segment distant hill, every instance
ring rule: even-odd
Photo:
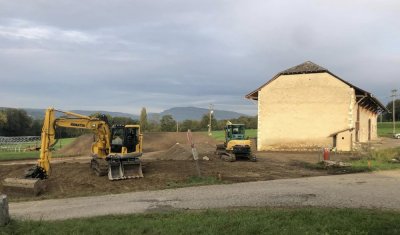
[[[204,108],[190,107],[175,107],[166,110],[160,113],[160,117],[164,115],[172,115],[174,119],[178,121],[182,121],[187,119],[194,120],[201,120],[204,114],[208,114],[209,110]],[[214,110],[214,115],[217,120],[231,119],[240,117],[241,116],[249,116],[244,114],[230,111],[218,110]]]
[[[69,110],[67,111],[73,112],[79,114],[88,116],[94,113],[97,113],[108,114],[114,117],[116,116],[119,117],[129,117],[133,119],[137,119],[140,117],[137,115],[126,113],[118,112],[98,111],[78,110]],[[45,109],[21,108],[24,109],[27,113],[28,115],[35,119],[42,119],[44,116]],[[0,111],[2,109],[6,109],[4,107],[0,107]],[[61,116],[63,114],[57,114],[57,116]]]
[[[182,121],[187,119],[194,120],[200,120],[204,114],[208,114],[209,110],[204,108],[190,107],[175,107],[166,110],[160,113],[148,113],[148,119],[158,119],[165,115],[172,115],[174,119],[178,121]],[[94,113],[99,113],[108,114],[114,117],[129,117],[133,119],[139,119],[139,115],[127,113],[119,112],[98,111],[80,110],[69,110],[72,112],[88,116]],[[237,118],[241,116],[249,116],[244,114],[230,111],[218,110],[214,110],[215,119],[220,120]],[[42,119],[44,115],[45,109],[41,109],[23,108],[27,113],[30,116],[35,119]],[[6,108],[0,107],[0,110]]]

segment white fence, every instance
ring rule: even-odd
[[[26,136],[10,137],[6,137],[0,136],[0,152],[20,152],[31,151],[36,149],[41,146],[40,145],[40,136]]]

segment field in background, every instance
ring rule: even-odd
[[[265,208],[261,209],[240,209],[179,212],[152,213],[137,215],[129,215],[107,216],[88,218],[72,219],[61,221],[18,221],[14,220],[6,227],[0,230],[0,234],[230,234],[348,234],[400,234],[400,212],[389,211],[360,209],[303,208],[294,209],[290,208],[284,209],[278,208]]]
[[[217,140],[221,140],[221,141],[225,140],[225,135],[223,130],[219,130],[221,131],[212,131],[212,137],[216,139]],[[256,138],[257,136],[257,129],[246,129],[245,136],[251,138]],[[207,134],[206,132],[205,134]]]
[[[393,126],[392,122],[378,122],[378,135],[382,137],[392,137],[393,135]],[[246,130],[246,137],[249,136],[249,138],[256,138],[257,136],[257,129],[250,129]],[[224,131],[213,131],[213,137],[218,140],[224,140]],[[396,122],[396,132],[399,133],[400,133],[400,122]]]
[[[392,137],[393,135],[393,123],[391,122],[378,122],[378,135],[384,137]],[[400,122],[396,122],[396,132],[399,133],[400,133]]]
[[[0,161],[11,160],[33,159],[38,159],[39,157],[39,151],[31,151],[11,152],[4,152],[0,151]],[[66,146],[75,140],[77,138],[62,138],[64,139],[60,139],[54,147],[55,152],[61,148]],[[31,143],[33,144],[26,143],[27,147],[29,145],[33,146],[37,143]],[[61,157],[56,154],[53,154],[53,157]],[[40,146],[40,141],[38,145]]]
[[[38,151],[27,151],[25,152],[0,152],[0,161],[9,160],[32,159],[36,159],[40,156]],[[392,137],[393,127],[392,122],[382,122],[378,124],[378,135],[384,137]],[[56,151],[57,150],[69,144],[77,138],[63,138],[54,146]],[[219,141],[225,140],[224,131],[212,131],[212,137]],[[257,129],[247,129],[245,136],[251,138],[257,138]],[[400,122],[396,122],[396,128],[397,132],[400,132]],[[60,157],[60,156],[54,153],[54,157]],[[202,132],[206,135],[207,135],[207,132]],[[144,144],[146,144],[146,140],[144,140]]]

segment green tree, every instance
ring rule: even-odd
[[[186,132],[189,128],[192,131],[196,131],[200,130],[200,125],[199,121],[195,120],[184,120],[180,125],[180,131]]]
[[[4,127],[6,126],[7,122],[7,116],[4,110],[0,110],[0,136],[4,135]]]
[[[150,120],[148,123],[148,128],[147,126],[148,131],[155,132],[159,132],[160,130],[160,126],[159,122],[158,122],[154,120]]]
[[[210,115],[208,114],[204,114],[200,122],[200,126],[201,130],[208,130],[208,126],[210,121]],[[212,130],[216,130],[217,125],[217,121],[212,113],[211,118],[211,120]]]
[[[227,120],[219,120],[218,119],[216,128],[213,129],[215,130],[223,130],[227,122]]]
[[[5,111],[4,110],[0,110],[0,127],[2,127],[6,125],[7,121],[7,116]]]
[[[176,122],[173,118],[172,115],[165,115],[161,117],[160,123],[161,131],[169,132],[171,131],[175,131],[176,129]]]
[[[41,134],[43,124],[43,120],[41,119],[34,119],[33,121],[30,129],[28,135],[33,136],[40,136]]]
[[[147,113],[146,109],[147,108],[143,107],[140,114],[140,125],[143,132],[148,129]]]
[[[32,118],[27,115],[26,111],[21,109],[8,108],[4,110],[4,111],[6,118],[7,121],[3,127],[1,132],[5,135],[8,136],[21,136],[26,135],[29,133],[31,125],[32,125]]]
[[[137,120],[135,120],[129,117],[113,117],[112,120],[111,124],[113,125],[117,124],[118,125],[132,125],[139,124],[139,121]]]
[[[112,125],[113,121],[113,117],[109,114],[105,114],[98,112],[94,113],[93,113],[89,116],[92,117],[93,117],[101,119],[107,122],[108,122],[109,125]]]
[[[393,121],[393,101],[390,101],[386,106],[386,107],[389,111],[389,113],[385,113],[383,117],[384,121]],[[400,121],[400,99],[396,99],[395,102],[395,119],[396,121]]]

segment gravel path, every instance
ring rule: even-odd
[[[328,176],[243,183],[224,185],[218,185],[151,191],[99,196],[12,203],[10,203],[10,213],[13,218],[42,220],[53,220],[114,214],[142,213],[146,212],[172,210],[238,207],[263,207],[267,206],[278,207],[298,207],[307,206],[353,208],[376,208],[400,210],[400,170],[370,173]]]

